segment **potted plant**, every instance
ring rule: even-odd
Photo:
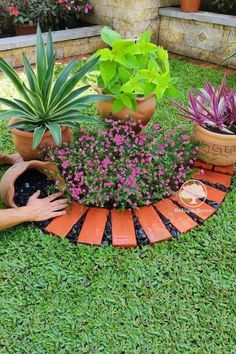
[[[150,42],[151,38],[151,32],[145,32],[136,40],[130,40],[122,39],[120,35],[116,32],[105,26],[101,34],[103,42],[110,47],[98,50],[92,58],[99,58],[99,68],[98,66],[99,75],[97,81],[99,93],[110,95],[111,99],[103,103],[97,103],[97,110],[100,115],[104,117],[112,116],[115,119],[125,120],[128,118],[132,118],[143,125],[147,124],[153,115],[155,108],[155,98],[160,100],[165,94],[168,95],[176,94],[176,90],[172,86],[172,80],[170,76],[170,71],[168,59],[168,52],[162,48]]]
[[[201,144],[199,150],[199,155],[205,162],[221,166],[226,166],[236,162],[236,92],[227,86],[225,77],[217,90],[208,82],[206,83],[204,88],[195,92],[190,92],[189,97],[190,107],[186,107],[174,101],[173,104],[184,113],[179,115],[193,122],[195,127],[194,132],[193,139]]]
[[[37,25],[40,15],[40,10],[38,5],[38,0],[34,0],[26,1],[14,0],[16,1],[8,1],[4,2],[4,6],[5,6],[8,12],[9,16],[13,18],[13,21],[15,26],[15,30],[17,35],[23,35],[34,34],[36,33]]]
[[[39,21],[41,28],[43,31],[47,31],[50,29],[54,30],[58,30],[59,28],[58,4],[56,0],[38,0],[38,1],[37,5],[40,11]]]
[[[181,11],[184,12],[190,13],[193,12],[198,12],[200,7],[201,1],[202,0],[181,0]]]
[[[91,3],[90,3],[86,0],[58,0],[59,14],[59,18],[63,20],[64,22],[65,27],[70,29],[78,27],[79,23],[79,19],[82,14],[83,14],[83,16],[88,14],[92,11],[93,7]]]
[[[62,142],[69,142],[72,135],[70,128],[74,126],[76,122],[82,122],[99,123],[97,119],[78,113],[89,103],[101,99],[106,99],[106,97],[92,94],[80,97],[90,86],[76,87],[85,74],[87,73],[97,65],[96,58],[75,71],[77,61],[73,60],[66,66],[54,82],[54,73],[56,57],[53,44],[51,33],[48,33],[47,44],[45,48],[40,27],[38,25],[37,36],[36,59],[36,74],[33,70],[26,56],[23,56],[25,73],[29,84],[24,84],[17,73],[0,57],[0,70],[4,72],[11,81],[20,95],[22,99],[8,99],[0,98],[0,102],[10,109],[0,111],[0,119],[6,120],[10,118],[10,128],[13,134],[16,149],[25,160],[35,159],[39,158],[39,148],[46,145],[61,145]]]

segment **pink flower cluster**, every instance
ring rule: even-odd
[[[66,181],[71,197],[80,203],[93,206],[124,209],[148,205],[170,194],[181,186],[191,170],[196,154],[196,146],[190,140],[185,128],[181,127],[176,130],[166,133],[162,132],[157,124],[153,125],[149,132],[136,135],[133,130],[135,123],[128,121],[123,123],[107,119],[107,129],[93,132],[79,128],[73,145],[60,148],[48,148],[46,154],[47,160],[52,160],[57,163]]]
[[[10,14],[13,16],[17,17],[18,16],[20,12],[19,11],[16,7],[12,6],[8,6],[8,8],[7,8]]]
[[[77,15],[80,13],[83,13],[88,14],[93,8],[92,4],[85,0],[57,0],[58,5],[60,6],[60,10],[65,13],[68,12],[72,15],[74,14]]]

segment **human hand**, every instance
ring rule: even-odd
[[[43,199],[39,199],[40,193],[40,191],[38,191],[35,193],[30,197],[28,202],[25,208],[26,208],[28,221],[44,221],[48,219],[57,217],[65,214],[66,212],[65,210],[67,206],[67,201],[66,199],[62,199],[54,200],[62,196],[62,194],[60,193],[56,193],[47,197]]]

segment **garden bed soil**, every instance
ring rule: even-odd
[[[232,135],[236,135],[236,126],[232,126],[230,130],[233,133],[231,134],[219,129],[219,128],[208,126],[207,129],[208,130],[214,133],[225,135],[232,136]]]

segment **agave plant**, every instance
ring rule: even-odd
[[[236,134],[236,93],[227,84],[225,76],[220,86],[216,89],[207,81],[203,89],[192,91],[189,94],[189,103],[190,107],[186,107],[175,101],[171,102],[185,114],[180,114],[180,116],[202,126],[207,129],[218,129],[228,134]]]
[[[38,25],[37,34],[36,61],[36,72],[34,72],[26,56],[23,54],[24,69],[27,79],[27,83],[22,82],[18,74],[0,57],[0,68],[11,81],[22,98],[10,100],[4,98],[0,98],[0,102],[9,108],[5,110],[0,110],[0,120],[6,120],[12,117],[16,118],[17,122],[10,127],[33,133],[33,149],[39,145],[44,134],[49,129],[57,145],[61,145],[62,141],[61,126],[66,126],[73,127],[76,122],[81,122],[100,123],[97,119],[79,113],[81,109],[85,107],[93,101],[107,99],[102,95],[93,94],[81,96],[90,86],[76,87],[80,80],[91,70],[98,64],[96,59],[89,62],[79,69],[75,71],[76,60],[72,60],[64,69],[54,82],[54,72],[56,59],[51,32],[48,33],[47,42],[45,47],[40,27]]]

